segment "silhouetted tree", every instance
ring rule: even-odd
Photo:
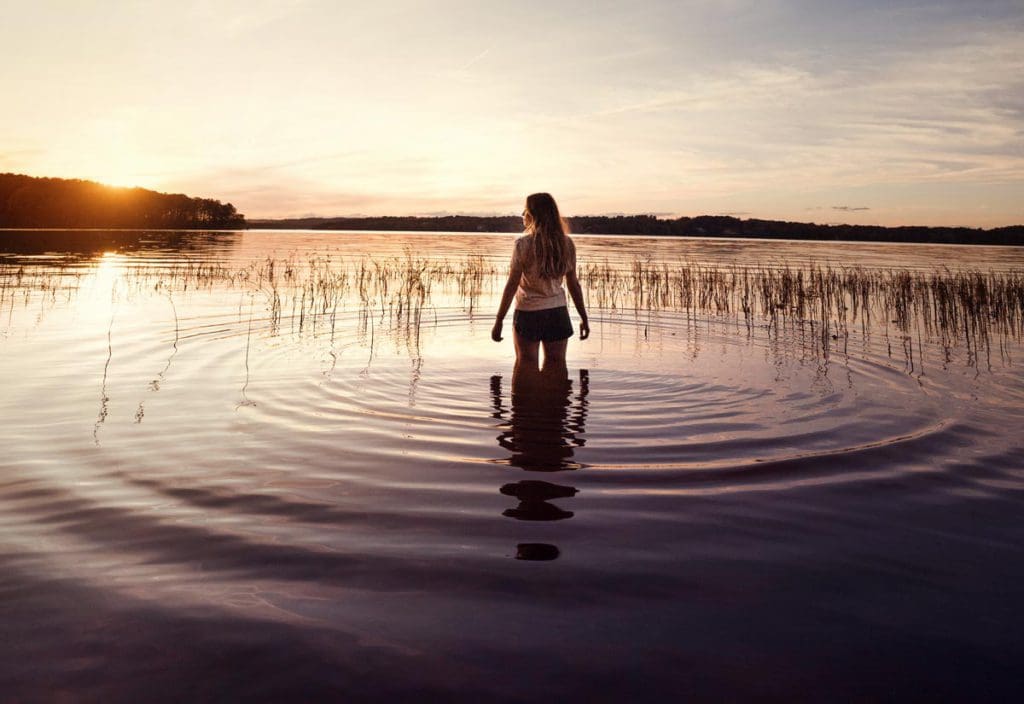
[[[208,229],[237,229],[245,226],[244,216],[238,213],[232,204],[204,198],[192,198],[182,194],[166,194],[140,188],[116,188],[90,181],[52,178],[40,178],[3,172],[0,176],[0,227],[13,228],[89,228]]]

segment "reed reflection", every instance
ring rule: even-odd
[[[547,364],[542,368],[526,363],[517,364],[512,375],[510,403],[506,406],[501,376],[491,377],[491,391],[495,417],[503,430],[496,438],[499,446],[511,453],[504,462],[525,471],[551,473],[578,470],[582,465],[574,459],[576,449],[585,445],[585,424],[588,410],[589,374],[587,370],[579,370],[579,391],[573,394],[573,384],[564,361]],[[572,498],[578,492],[575,487],[537,479],[525,479],[503,485],[499,492],[519,500],[518,505],[504,510],[503,516],[525,521],[556,521],[572,518],[574,513],[551,503],[555,500]],[[517,559],[534,560],[552,560],[558,557],[558,547],[542,543],[524,543],[517,546]]]

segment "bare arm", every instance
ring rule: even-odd
[[[571,270],[566,273],[566,283],[568,291],[580,318],[580,340],[584,340],[588,338],[590,333],[588,317],[586,310],[582,288],[575,271]]]
[[[521,271],[514,266],[505,285],[492,331],[491,336],[494,341],[501,341],[503,322],[516,293],[521,277]]]

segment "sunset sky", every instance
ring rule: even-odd
[[[0,171],[90,179],[231,200],[248,218],[352,214],[517,213],[529,191],[551,190],[567,214],[650,213],[673,215],[719,214],[823,222],[996,226],[1024,222],[1024,2],[746,0],[625,2],[386,1],[55,2],[47,0],[6,7],[0,27]]]

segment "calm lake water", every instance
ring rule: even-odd
[[[30,232],[0,231],[0,701],[378,700],[382,701],[1009,700],[1019,697],[1024,639],[1024,349],[1018,292],[1024,251],[1006,248],[594,237],[576,238],[593,322],[590,340],[570,340],[568,370],[514,373],[510,314],[500,345],[488,337],[513,242],[513,235],[269,232],[221,233]]]

